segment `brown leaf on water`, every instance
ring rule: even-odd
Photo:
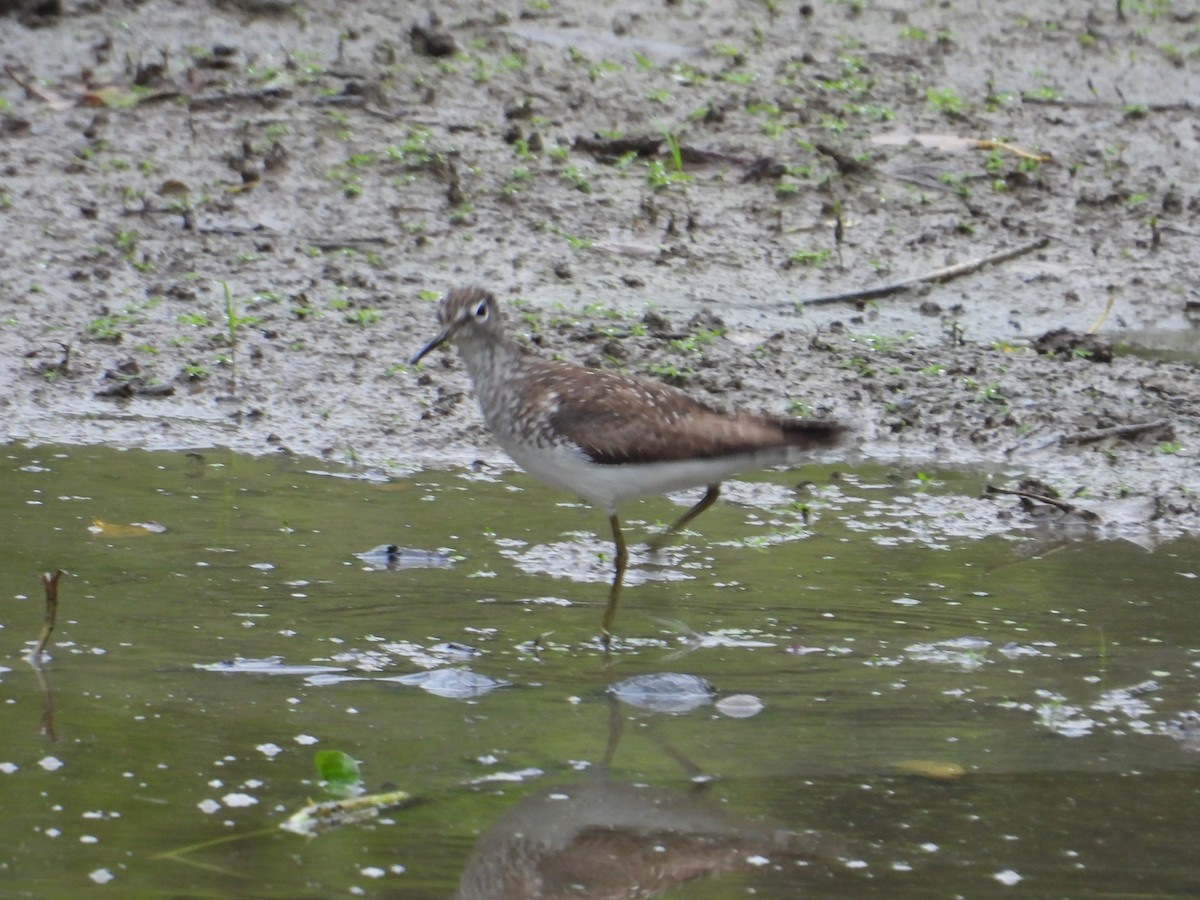
[[[893,764],[896,769],[911,774],[937,780],[950,781],[959,779],[967,774],[967,770],[959,764],[933,760],[914,759],[901,761]]]
[[[99,519],[94,519],[88,529],[92,534],[109,538],[142,537],[151,534],[161,534],[167,531],[166,527],[156,522],[140,522],[127,524],[109,523]]]

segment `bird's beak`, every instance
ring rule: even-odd
[[[447,326],[437,335],[420,349],[412,358],[409,364],[411,366],[417,365],[424,356],[444,343],[449,340],[452,330],[452,326]]]

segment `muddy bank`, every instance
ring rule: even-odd
[[[439,19],[391,4],[322,5],[66,4],[61,15],[0,18],[0,53],[11,77],[0,92],[0,347],[4,360],[0,399],[7,439],[173,447],[224,445],[255,453],[289,451],[399,471],[503,458],[483,433],[461,369],[448,355],[412,372],[403,363],[433,330],[433,298],[452,284],[485,282],[510,304],[509,321],[542,352],[664,377],[715,403],[842,416],[861,429],[860,458],[885,459],[906,472],[972,465],[1008,488],[1030,475],[1078,507],[1098,504],[1104,521],[1162,534],[1200,529],[1195,476],[1200,380],[1193,362],[1200,167],[1193,98],[1200,94],[1197,24],[1173,9],[1095,10],[1092,4],[945,4],[906,11],[866,4],[747,5],[680,2],[597,12],[588,3],[442,4]],[[812,298],[907,280],[1039,239],[1046,246],[980,270],[863,303],[805,305]],[[1184,344],[1184,360],[1104,354],[1107,344],[1169,333]],[[1042,334],[1098,328],[1101,343],[1032,349]],[[1018,498],[988,501],[1025,522]]]

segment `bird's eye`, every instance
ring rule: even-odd
[[[489,316],[489,305],[486,299],[480,302],[476,307],[474,313],[476,320],[482,322],[487,320]]]

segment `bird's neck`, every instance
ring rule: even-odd
[[[489,428],[502,446],[509,447],[508,437],[514,433],[515,423],[513,416],[521,402],[521,383],[522,361],[526,353],[517,343],[505,337],[497,340],[460,341],[458,348],[471,379],[474,393]]]
[[[465,340],[458,343],[459,353],[477,389],[484,383],[494,383],[504,381],[519,368],[520,359],[525,353],[516,342],[503,335],[489,340]]]

